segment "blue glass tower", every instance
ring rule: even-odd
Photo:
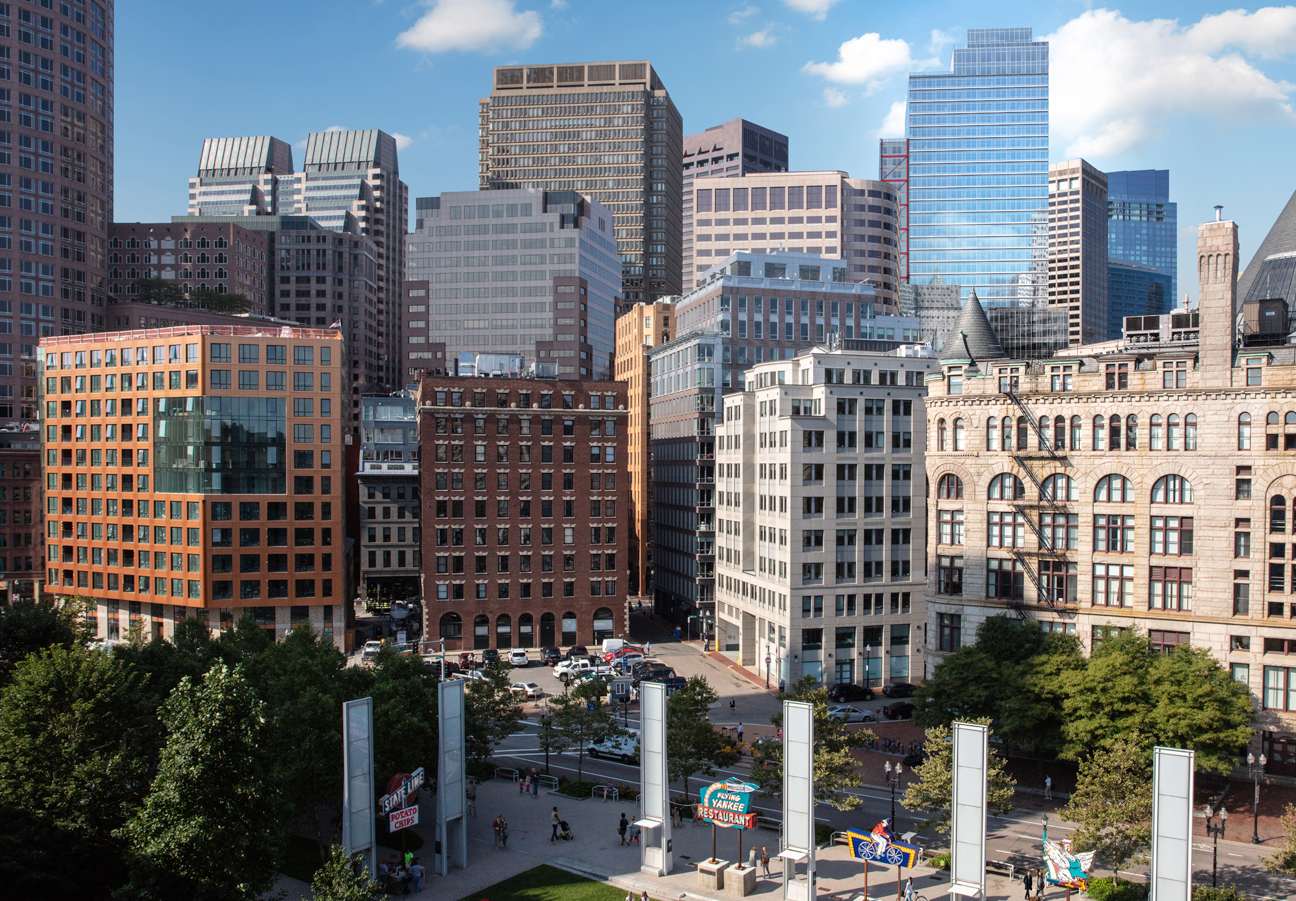
[[[964,298],[973,287],[984,306],[1047,305],[1048,121],[1048,43],[1033,41],[1031,28],[969,29],[967,45],[954,48],[950,72],[910,74],[907,115],[909,202],[909,265],[911,282],[923,284],[939,271],[947,283],[961,284]]]
[[[1177,301],[1177,204],[1169,201],[1169,170],[1153,170],[1112,171],[1108,174],[1108,255],[1113,264],[1123,261],[1153,268],[1170,279],[1166,313]]]

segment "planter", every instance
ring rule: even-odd
[[[699,888],[715,891],[723,890],[725,883],[724,873],[730,862],[723,860],[704,860],[698,864],[698,882]]]

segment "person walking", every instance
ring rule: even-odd
[[[1024,873],[1023,880],[1025,898],[1029,901],[1032,892],[1033,884],[1032,873],[1028,870]]]
[[[416,894],[421,892],[421,884],[424,873],[424,869],[419,862],[419,858],[415,857],[410,868],[411,874],[413,878],[413,887]]]
[[[645,642],[645,657],[651,656],[651,641]]]
[[[503,815],[497,817],[492,821],[492,826],[494,838],[494,847],[499,850],[502,846],[502,825]]]
[[[561,822],[561,819],[558,812],[558,809],[555,805],[552,809],[551,822],[551,843],[557,840]]]
[[[742,743],[744,735],[744,728],[742,723],[740,722],[737,729],[737,734],[738,742]]]
[[[778,684],[778,690],[781,695],[785,692],[785,680],[781,677]]]
[[[1052,787],[1052,783],[1051,776],[1046,776],[1044,783],[1046,800],[1052,800],[1052,795],[1051,791]]]
[[[620,838],[619,846],[627,844],[626,838],[626,834],[629,826],[629,822],[624,812],[622,812],[618,827],[618,831]]]
[[[908,876],[904,884],[904,901],[914,901],[913,884],[912,876]]]
[[[731,714],[734,714],[736,711],[736,699],[731,696],[730,705]]]
[[[763,874],[766,878],[771,876],[769,865],[770,860],[766,846],[762,846],[761,850],[760,863],[763,869]]]

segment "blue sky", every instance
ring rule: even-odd
[[[297,146],[309,132],[333,127],[378,128],[399,136],[401,172],[414,197],[477,186],[477,99],[489,90],[491,65],[648,58],[666,84],[690,134],[739,115],[788,134],[792,169],[842,169],[857,177],[877,177],[877,137],[900,134],[907,71],[948,67],[951,47],[970,27],[1029,26],[1051,42],[1051,158],[1083,156],[1101,169],[1169,168],[1180,221],[1180,291],[1196,295],[1194,264],[1195,230],[1218,202],[1240,225],[1244,265],[1295,188],[1296,6],[1231,10],[1220,4],[1146,2],[1104,7],[1079,2],[970,4],[966,2],[883,3],[866,0],[752,0],[748,2],[602,2],[571,0],[228,0],[218,6],[168,0],[125,0],[116,7],[116,220],[163,221],[186,210],[187,178],[194,175],[203,137],[272,134]]]

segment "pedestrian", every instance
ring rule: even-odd
[[[736,699],[731,697],[730,704],[731,715],[736,712]]]
[[[1045,797],[1048,801],[1052,799],[1052,795],[1051,791],[1052,787],[1052,783],[1051,776],[1046,776],[1044,783],[1045,789]]]
[[[632,891],[628,891],[624,901],[636,901],[635,897]]]
[[[508,836],[508,827],[507,820],[502,813],[499,818],[500,832],[500,840],[501,848],[506,848]]]
[[[904,885],[904,901],[914,901],[912,876],[908,876]]]
[[[383,859],[379,864],[378,869],[378,883],[383,890],[387,890],[390,885],[390,869],[387,860]]]
[[[618,831],[620,838],[619,846],[627,844],[626,837],[627,830],[629,826],[629,822],[624,812],[622,812],[618,827]]]
[[[404,855],[404,866],[408,869],[410,867],[413,861],[414,856],[412,851],[406,851]]]
[[[640,901],[650,901],[648,893],[645,888],[641,893]]]
[[[555,805],[552,809],[551,824],[551,842],[557,841],[561,820],[558,812],[558,808]]]
[[[778,684],[778,690],[781,695],[785,692],[785,680],[781,677]]]
[[[1032,892],[1033,882],[1031,871],[1027,870],[1023,877],[1023,881],[1025,896],[1025,898],[1029,901]]]
[[[496,817],[492,823],[492,827],[494,839],[494,846],[497,850],[502,847],[501,837],[502,831],[502,815]]]
[[[652,655],[651,654],[651,642],[649,641],[645,643],[645,657]]]
[[[421,890],[421,884],[424,873],[424,869],[419,862],[419,858],[415,857],[410,868],[411,874],[413,878],[414,893],[419,893]]]
[[[519,788],[519,794],[524,793],[526,789],[527,781],[525,775],[520,775],[518,784]]]
[[[538,783],[539,785],[538,769],[532,768],[530,779],[533,799],[538,799]]]
[[[743,742],[744,732],[744,728],[742,723],[740,722],[737,729],[737,735],[739,743]]]
[[[769,866],[770,860],[767,849],[766,847],[762,846],[761,850],[760,863],[763,869],[763,874],[766,878],[771,876]]]

